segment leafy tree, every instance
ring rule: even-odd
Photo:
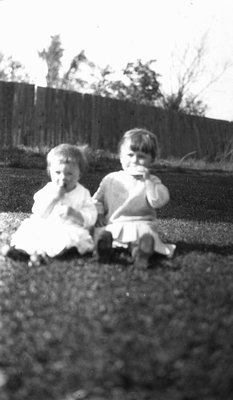
[[[88,59],[85,54],[85,50],[83,50],[72,59],[70,66],[68,70],[64,75],[61,82],[61,88],[69,90],[76,90],[80,92],[84,92],[89,93],[91,89],[91,78],[93,74],[93,70],[96,68],[95,64]]]
[[[129,85],[126,86],[126,97],[136,102],[148,105],[155,105],[157,100],[161,97],[160,87],[160,83],[158,81],[159,74],[156,73],[150,66],[157,60],[151,60],[143,64],[139,58],[135,63],[128,63],[126,67],[122,73],[127,77],[129,81]]]
[[[4,56],[1,52],[0,54],[0,80],[4,80],[3,81],[7,80],[7,75],[5,69],[4,60]]]
[[[55,88],[60,88],[68,90],[75,90],[81,92],[90,92],[91,84],[90,77],[93,73],[95,66],[86,56],[84,50],[74,57],[71,62],[69,68],[66,73],[61,74],[62,60],[63,55],[64,51],[61,44],[60,35],[51,36],[51,42],[48,48],[38,53],[39,57],[41,57],[47,64],[48,72],[46,78],[47,86]]]
[[[53,35],[55,36],[51,36],[51,42],[49,47],[40,52],[38,52],[39,57],[40,57],[47,63],[48,71],[46,78],[47,84],[47,86],[56,88],[61,86],[60,71],[60,69],[62,65],[61,58],[62,60],[64,50],[61,45],[60,35]]]
[[[94,94],[106,97],[117,97],[117,93],[115,93],[114,82],[114,81],[109,80],[110,75],[115,73],[109,65],[105,66],[107,67],[102,68],[96,67],[96,70],[98,75],[94,81],[91,86],[91,88]],[[117,81],[117,85],[118,83],[120,81]]]
[[[157,101],[161,96],[160,88],[160,84],[158,80],[159,76],[151,66],[155,61],[154,59],[144,63],[139,59],[137,61],[128,63],[122,71],[123,75],[121,80],[111,80],[111,77],[114,73],[109,66],[106,67],[100,71],[100,77],[99,81],[92,85],[95,94],[98,94],[124,100],[130,100],[134,102],[149,105],[155,105]]]
[[[10,81],[19,82],[28,82],[30,81],[30,77],[29,76],[25,70],[25,68],[21,63],[21,62],[13,60],[10,56],[7,60],[8,65],[7,72],[8,78]]]
[[[26,73],[25,68],[19,61],[13,60],[12,56],[5,58],[4,56],[1,52],[0,55],[0,80],[6,81],[21,82],[29,82],[30,80],[29,75]]]

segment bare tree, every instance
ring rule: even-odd
[[[227,62],[224,63],[219,70],[213,73],[207,72],[205,64],[205,58],[207,50],[206,44],[207,34],[205,34],[202,38],[198,46],[192,49],[190,46],[187,46],[181,58],[176,55],[174,58],[172,69],[173,75],[175,70],[176,89],[171,88],[171,94],[163,93],[161,104],[164,108],[189,114],[200,115],[204,116],[208,107],[203,101],[201,97],[206,91],[211,86],[220,79],[229,67],[231,67],[231,63]],[[203,83],[203,77],[209,73],[210,76],[207,81],[196,91],[195,90],[195,86],[202,81]]]

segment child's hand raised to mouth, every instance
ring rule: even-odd
[[[149,169],[143,166],[140,165],[136,165],[138,166],[128,168],[127,171],[130,175],[135,176],[139,176],[143,178],[144,179],[148,179],[150,175],[150,173]]]

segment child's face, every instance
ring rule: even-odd
[[[80,178],[80,171],[79,166],[75,163],[72,162],[68,163],[62,163],[58,161],[60,160],[55,160],[51,163],[49,171],[50,172],[51,180],[58,188],[63,188],[68,192],[72,190],[76,187],[76,185]]]
[[[149,168],[152,164],[152,157],[150,154],[140,151],[134,151],[131,149],[131,145],[130,141],[128,141],[122,145],[120,153],[120,160],[123,170],[131,169],[129,170],[139,167]]]

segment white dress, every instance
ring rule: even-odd
[[[72,191],[65,193],[62,199],[58,201],[49,215],[45,218],[40,217],[40,210],[44,208],[53,195],[54,186],[51,181],[34,195],[34,204],[32,208],[32,215],[23,222],[16,232],[12,235],[11,245],[18,249],[22,250],[31,255],[35,253],[48,255],[50,257],[54,257],[62,253],[63,251],[75,246],[81,255],[93,250],[94,246],[93,238],[90,234],[90,229],[94,226],[97,216],[96,208],[91,198],[89,190],[85,188],[79,183]],[[81,213],[85,223],[81,227],[75,220],[70,217],[62,218],[59,213],[59,208],[63,206],[69,206]]]
[[[106,217],[106,225],[105,229],[111,232],[116,246],[127,245],[130,243],[137,244],[140,237],[146,233],[151,234],[154,238],[155,243],[154,250],[159,253],[172,258],[176,246],[172,244],[163,243],[158,234],[157,229],[157,217],[156,210],[166,204],[169,200],[169,192],[158,177],[153,175],[150,176],[150,181],[145,181],[142,179],[134,176],[125,171],[120,171],[111,173],[104,177],[100,184],[99,188],[93,196],[93,199],[96,205],[99,214],[104,214]],[[95,236],[98,237],[98,227]]]

